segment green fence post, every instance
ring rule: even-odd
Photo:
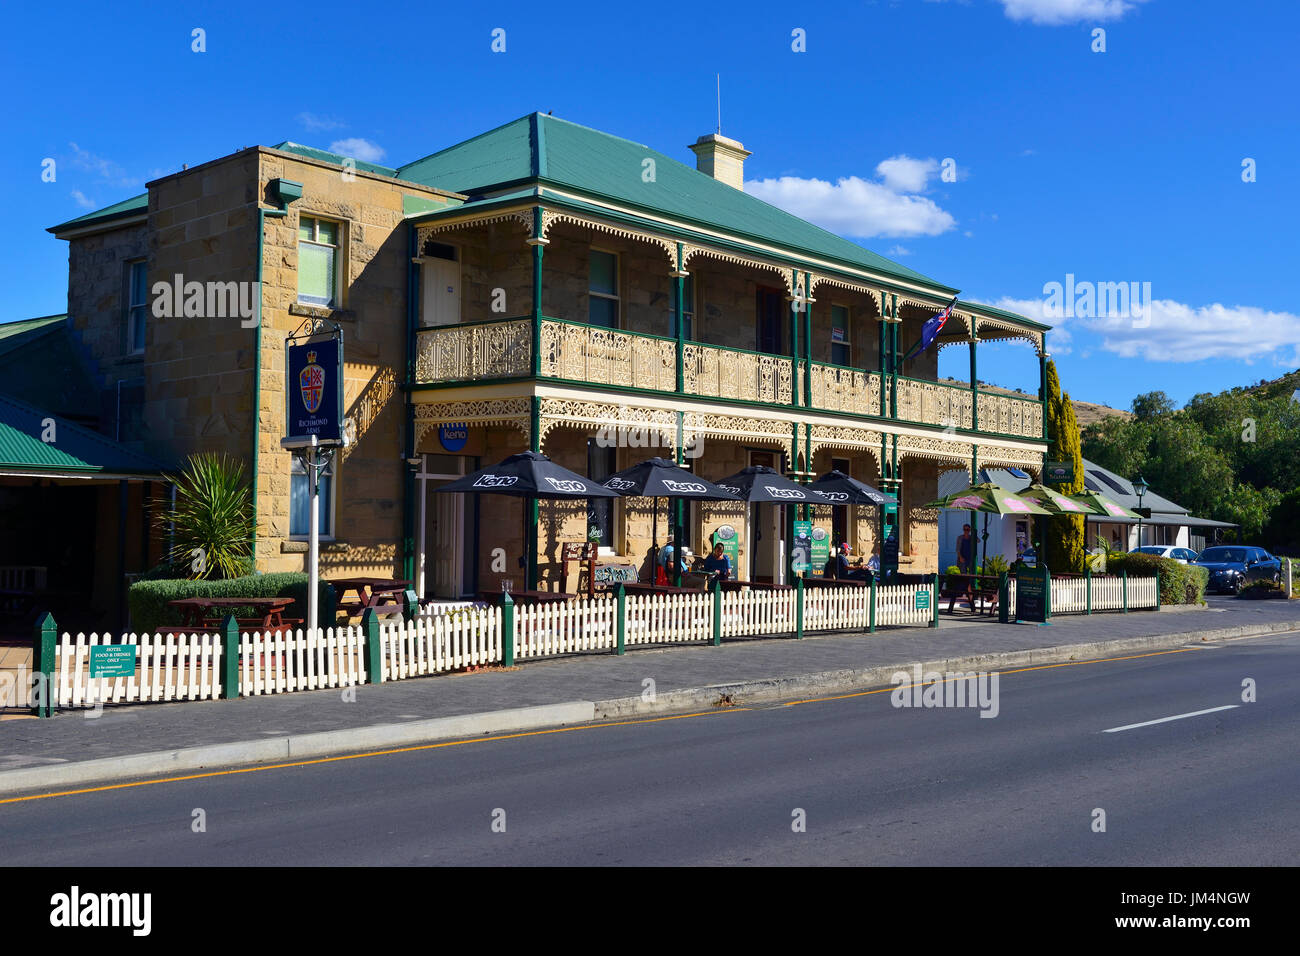
[[[999,623],[1008,623],[1010,611],[1009,606],[1010,599],[1009,592],[1009,572],[1004,571],[999,574]]]
[[[229,613],[222,621],[221,634],[223,648],[222,671],[222,699],[236,699],[240,696],[239,681],[239,635],[237,619]]]
[[[1127,585],[1127,569],[1123,568],[1121,574],[1122,580],[1123,610],[1124,614],[1128,612]]]
[[[1158,612],[1161,608],[1160,577],[1160,572],[1157,567],[1155,575],[1156,597],[1156,609]]]
[[[1091,576],[1091,569],[1090,565],[1085,565],[1085,580],[1086,602],[1086,614],[1090,615],[1092,611]]]
[[[55,672],[55,655],[57,636],[57,625],[51,613],[47,611],[36,622],[34,630],[32,662],[36,686],[33,712],[37,718],[48,718],[52,716]],[[25,697],[28,689],[22,688]]]
[[[804,580],[801,574],[796,579],[796,622],[795,639],[803,639],[804,623]]]
[[[615,651],[616,655],[625,655],[626,630],[626,591],[624,585],[620,580],[616,587],[616,642]]]
[[[938,614],[939,574],[934,573],[931,586],[931,621],[929,626],[933,628],[937,628],[939,623]]]
[[[716,647],[722,644],[722,619],[723,599],[720,584],[720,580],[715,578],[713,585],[713,643]]]
[[[403,618],[406,623],[412,623],[419,614],[419,601],[417,593],[412,589],[407,589],[403,595]]]
[[[1052,615],[1052,577],[1049,569],[1045,568],[1045,606],[1044,615],[1045,623],[1050,624]]]
[[[869,600],[869,622],[868,633],[874,633],[876,629],[877,587],[876,577],[873,573],[869,580],[869,587],[870,591]]]
[[[382,682],[383,655],[379,631],[379,619],[374,607],[369,607],[364,610],[361,621],[361,625],[365,640],[367,671],[367,683],[373,684]]]
[[[501,600],[502,614],[502,667],[513,667],[515,663],[515,642],[516,636],[515,603],[508,592],[503,592]]]

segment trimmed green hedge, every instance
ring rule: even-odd
[[[1209,570],[1203,567],[1194,565],[1185,565],[1172,559],[1141,553],[1112,554],[1107,559],[1107,573],[1117,575],[1126,569],[1130,577],[1151,576],[1160,571],[1160,599],[1162,604],[1198,604],[1203,602],[1204,592],[1209,580]]]
[[[128,597],[132,626],[136,633],[154,633],[164,626],[181,624],[179,610],[167,606],[170,601],[190,597],[293,597],[295,602],[285,613],[285,617],[306,619],[307,574],[300,572],[251,575],[223,580],[193,580],[163,579],[138,581],[129,588]],[[333,588],[324,580],[319,585],[319,621],[328,626],[335,620],[336,598]],[[257,614],[250,607],[233,610],[236,617],[251,617]]]

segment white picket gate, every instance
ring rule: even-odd
[[[590,599],[581,598],[559,603],[545,602],[517,605],[515,609],[515,658],[523,659],[592,650],[613,649],[616,641],[616,598],[602,596]]]
[[[712,640],[713,616],[712,594],[702,591],[682,594],[644,594],[628,595],[625,599],[625,645],[641,645]]]
[[[749,590],[722,592],[722,607],[721,636],[726,637],[794,632],[796,626],[796,593],[795,589],[783,590]]]
[[[804,595],[804,631],[852,629],[862,630],[870,626],[872,589],[868,587],[806,587]]]
[[[433,614],[422,614],[407,624],[400,620],[379,624],[384,666],[382,681],[395,680],[446,672],[466,667],[500,663],[503,657],[502,612],[499,607],[466,606]]]
[[[882,585],[876,587],[877,602],[876,625],[880,626],[927,623],[933,619],[932,605],[935,596],[931,594],[931,601],[923,608],[916,608],[916,595],[918,591],[931,591],[931,584],[921,584]]]

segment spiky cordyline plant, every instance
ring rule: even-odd
[[[251,528],[251,508],[249,490],[244,481],[244,467],[242,463],[214,453],[201,453],[190,457],[185,471],[176,477],[168,476],[176,489],[175,507],[161,515],[163,531],[174,522],[174,539],[168,557],[173,563],[188,567],[190,579],[237,577],[246,570],[250,550]]]

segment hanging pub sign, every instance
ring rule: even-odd
[[[343,359],[341,334],[314,335],[301,341],[286,340],[286,443],[310,444],[314,434],[318,445],[339,445],[344,443],[343,406]]]
[[[1046,482],[1050,483],[1067,484],[1073,482],[1074,478],[1073,462],[1053,462],[1049,461],[1044,463],[1044,477]]]

